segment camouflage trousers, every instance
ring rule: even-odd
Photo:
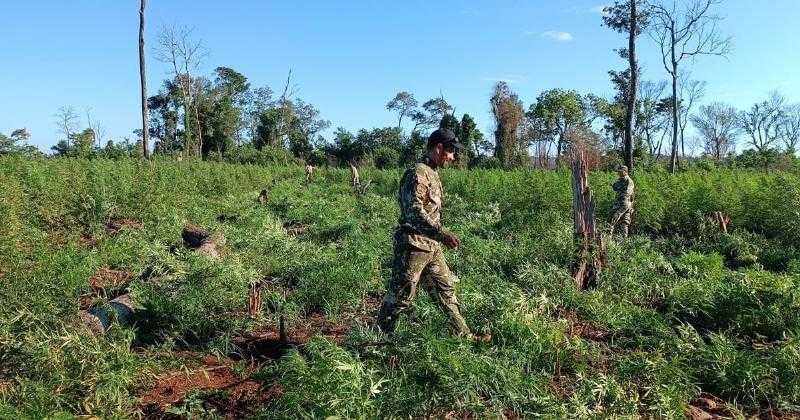
[[[612,210],[612,216],[610,221],[611,225],[611,233],[613,233],[617,225],[620,225],[623,229],[623,233],[627,236],[630,224],[632,220],[633,208],[632,206],[616,206],[616,204]]]
[[[470,331],[460,311],[460,307],[455,294],[455,278],[446,263],[442,249],[438,245],[431,251],[421,250],[410,245],[406,234],[399,232],[395,234],[394,255],[392,274],[387,286],[387,291],[378,315],[378,325],[383,332],[390,333],[394,331],[398,318],[401,314],[409,309],[417,293],[420,284],[437,304],[448,316],[456,334],[461,335],[469,335]]]

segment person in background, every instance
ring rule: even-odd
[[[628,176],[628,168],[625,166],[620,166],[617,168],[618,180],[611,185],[616,194],[615,202],[611,212],[611,235],[612,237],[618,224],[622,227],[622,232],[624,237],[628,236],[630,226],[634,209],[634,190],[635,188],[633,180]]]

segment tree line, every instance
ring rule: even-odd
[[[743,111],[717,101],[698,107],[705,94],[706,82],[693,80],[687,65],[700,56],[724,56],[731,50],[731,40],[721,35],[716,26],[722,18],[715,12],[722,0],[619,0],[604,9],[602,25],[627,37],[627,43],[615,51],[628,66],[607,72],[615,93],[611,97],[565,89],[544,90],[526,106],[506,82],[498,82],[493,88],[488,106],[494,119],[494,132],[484,135],[469,114],[456,115],[454,106],[443,96],[418,101],[414,94],[403,90],[390,97],[384,108],[396,115],[397,126],[365,128],[353,133],[339,126],[326,138],[331,124],[314,105],[298,97],[291,70],[281,88],[252,87],[246,76],[231,67],[217,67],[209,76],[197,73],[207,54],[203,45],[187,27],[165,27],[159,32],[153,54],[171,73],[153,96],[146,93],[144,45],[145,0],[139,0],[139,58],[142,93],[142,129],[133,131],[136,138],[115,142],[105,139],[103,126],[92,120],[89,108],[84,123],[72,107],[61,107],[55,115],[61,139],[52,149],[56,156],[108,157],[143,156],[153,155],[180,158],[197,158],[249,163],[271,163],[301,160],[317,165],[370,164],[383,169],[408,164],[420,157],[428,133],[439,126],[452,129],[466,146],[456,161],[461,167],[556,167],[576,136],[588,140],[599,161],[635,166],[663,163],[671,172],[697,148],[705,159],[767,168],[784,159],[794,159],[800,132],[800,104],[791,104],[777,91]],[[638,38],[646,34],[659,50],[668,80],[656,81],[643,80],[636,55]],[[0,134],[0,154],[36,152],[25,144],[30,134],[22,128],[8,136]],[[694,137],[686,139],[688,127],[694,127]],[[736,156],[737,145],[747,148]]]

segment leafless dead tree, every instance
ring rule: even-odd
[[[796,104],[786,107],[783,120],[780,125],[780,135],[785,147],[785,150],[790,153],[795,153],[797,145],[800,141],[800,104]]]
[[[193,76],[192,75],[199,67],[207,52],[200,40],[192,40],[192,30],[185,27],[167,26],[161,29],[158,39],[158,44],[155,54],[158,60],[171,66],[172,74],[181,94],[184,107],[184,132],[189,133],[188,115],[193,112],[195,119],[195,134],[197,141],[194,146],[198,156],[202,155],[202,133]],[[187,151],[191,146],[187,141],[185,147]]]
[[[679,102],[680,106],[679,113],[679,122],[680,138],[681,156],[685,159],[686,155],[685,148],[685,130],[688,124],[691,113],[693,108],[702,98],[705,94],[706,82],[691,79],[689,73],[685,73],[685,77],[681,77],[679,84]]]
[[[58,109],[55,115],[58,132],[61,133],[66,141],[71,141],[75,133],[78,129],[79,117],[72,106],[63,106]]]
[[[711,8],[721,3],[722,0],[664,0],[650,6],[651,25],[649,33],[660,47],[663,66],[672,78],[672,146],[669,169],[671,173],[675,172],[677,162],[680,119],[678,83],[680,78],[679,65],[686,59],[705,55],[726,56],[731,47],[731,39],[722,36],[717,27],[718,22],[722,20],[721,16],[712,13]]]
[[[735,108],[719,103],[713,103],[706,106],[700,106],[698,114],[692,116],[691,121],[697,130],[703,141],[706,154],[719,161],[727,155],[735,147],[736,137],[739,131],[738,114]]]
[[[752,105],[749,110],[743,111],[739,114],[739,126],[749,137],[748,142],[759,152],[765,152],[777,142],[780,136],[780,127],[781,123],[784,119],[784,112],[785,98],[777,92],[772,92],[769,99]]]

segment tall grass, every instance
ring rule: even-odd
[[[689,403],[702,390],[726,399],[734,412],[753,413],[766,406],[795,411],[800,397],[798,330],[800,250],[800,179],[793,175],[723,170],[707,173],[638,173],[633,238],[609,244],[609,266],[596,290],[578,291],[571,282],[568,269],[572,255],[570,174],[563,171],[444,170],[445,223],[463,238],[463,248],[446,254],[450,265],[459,278],[458,295],[471,328],[493,334],[492,345],[477,345],[449,336],[446,319],[424,293],[388,345],[368,345],[384,339],[369,326],[369,303],[383,294],[391,263],[391,236],[398,214],[396,195],[401,171],[362,170],[362,181],[370,180],[370,189],[362,196],[351,193],[348,170],[324,169],[307,185],[301,167],[267,167],[212,163],[0,158],[0,417],[45,417],[63,414],[126,417],[137,413],[137,396],[161,365],[170,364],[172,350],[236,354],[235,338],[252,330],[275,327],[274,311],[281,310],[290,331],[307,325],[309,316],[323,315],[328,322],[352,325],[341,344],[319,335],[276,362],[263,365],[253,377],[266,385],[278,383],[284,392],[257,411],[264,418],[475,416],[616,417],[682,418]],[[115,325],[105,336],[94,336],[77,322],[78,298],[88,291],[88,278],[102,267],[131,271],[135,277],[129,289],[137,305],[135,325]],[[185,223],[199,224],[228,238],[221,260],[210,260],[180,246],[180,232]],[[266,316],[246,317],[248,286],[266,277],[276,284],[265,296]],[[601,218],[607,218],[613,197],[613,173],[594,173],[591,179]],[[712,211],[722,211],[733,218],[731,234],[723,236],[706,217]],[[143,224],[114,233],[105,227],[109,219],[130,218]],[[264,187],[271,191],[266,207],[255,200]],[[580,334],[580,327],[601,331],[600,338]]]

